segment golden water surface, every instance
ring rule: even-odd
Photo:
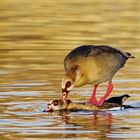
[[[140,139],[140,109],[131,109],[116,111],[106,111],[98,113],[88,112],[81,112],[61,113],[55,112],[51,114],[42,112],[47,103],[52,99],[60,97],[60,83],[64,75],[63,60],[66,54],[72,49],[80,45],[87,44],[100,44],[109,45],[126,51],[132,53],[135,58],[128,61],[124,68],[119,71],[114,78],[114,90],[111,96],[115,95],[128,94],[132,96],[126,103],[131,105],[140,106],[140,41],[140,0],[54,0],[0,0],[0,140],[19,140],[62,139],[74,140],[84,139],[109,140]],[[87,101],[92,91],[93,85],[87,85],[80,88],[74,88],[68,97],[74,101]],[[104,93],[106,89],[106,84],[99,86],[98,97]]]

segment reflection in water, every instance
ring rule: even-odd
[[[65,112],[49,114],[42,112],[47,103],[46,102],[52,99],[60,97],[60,84],[61,80],[64,75],[63,60],[66,54],[72,49],[80,45],[87,44],[106,44],[132,53],[136,58],[127,62],[127,66],[122,69],[115,77],[113,81],[114,85],[113,95],[127,94],[132,95],[128,103],[133,103],[139,106],[140,95],[139,92],[140,78],[139,76],[140,64],[139,60],[140,56],[140,37],[139,39],[140,30],[139,9],[140,1],[136,0],[129,0],[125,1],[119,0],[115,1],[109,0],[103,1],[93,0],[73,0],[69,1],[59,0],[38,0],[13,0],[1,0],[0,5],[0,79],[0,131],[1,139],[5,140],[10,139],[33,139],[35,140],[56,138],[61,139],[111,139],[140,139],[140,115],[139,110],[128,110],[96,113],[88,112]],[[73,101],[87,101],[93,88],[90,84],[86,86],[74,89],[68,97]],[[101,96],[106,86],[103,84],[98,92],[98,96]]]
[[[90,121],[93,123],[89,123],[93,129],[94,130],[98,129],[98,126],[101,125],[105,125],[105,127],[110,128],[106,131],[109,132],[110,132],[111,125],[112,121],[112,114],[109,112],[100,112],[96,111],[92,113],[90,113]],[[71,122],[71,118],[68,116],[68,112],[64,111],[63,111],[59,114],[62,116],[62,120],[64,123],[65,124],[71,124],[70,122]],[[71,123],[76,126],[80,123],[78,123],[74,122],[76,123]],[[79,118],[77,118],[77,122],[82,122],[83,121],[78,121],[81,119]],[[52,114],[53,113],[49,113],[49,115],[51,114],[52,117]],[[104,129],[105,131],[107,130],[103,128],[102,132]],[[100,129],[99,131],[101,131]]]
[[[109,112],[89,112],[91,113],[85,112],[81,112],[83,116],[77,117],[76,114],[78,115],[80,115],[78,112],[78,114],[75,112],[76,113],[75,115],[71,116],[70,115],[68,112],[64,111],[63,111],[59,114],[62,118],[63,125],[66,131],[67,129],[68,131],[72,129],[73,130],[73,134],[72,137],[76,137],[78,135],[76,134],[84,132],[80,130],[84,130],[85,133],[81,134],[84,137],[88,135],[86,134],[90,132],[87,131],[90,130],[91,132],[91,134],[88,134],[89,136],[87,137],[94,138],[96,137],[101,138],[106,138],[106,133],[111,133],[112,131],[112,114]],[[69,133],[64,133],[63,135],[64,139],[66,137],[68,137]],[[100,135],[100,134],[96,136],[95,133],[99,134],[97,133],[102,132],[102,135]],[[50,116],[52,116],[54,115],[54,111],[53,113],[49,113]],[[78,130],[78,133],[77,132]]]

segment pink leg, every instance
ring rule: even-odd
[[[94,104],[98,103],[97,102],[96,97],[96,92],[98,85],[99,84],[95,84],[94,87],[93,92],[89,100],[89,103]]]
[[[98,85],[99,84],[94,85],[94,89],[92,94],[89,100],[89,103],[97,106],[101,106],[104,102],[108,96],[109,96],[113,89],[113,84],[110,82],[109,82],[107,90],[104,96],[102,97],[97,101],[96,98],[96,92]]]
[[[101,106],[104,102],[108,96],[109,96],[113,89],[113,84],[110,82],[109,82],[107,90],[104,96],[99,99],[96,104],[97,106]]]

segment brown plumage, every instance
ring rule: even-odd
[[[64,66],[66,73],[66,77],[67,78],[62,81],[63,97],[65,101],[67,94],[73,87],[79,87],[86,84],[93,84],[95,85],[93,94],[92,95],[89,101],[90,102],[96,105],[101,105],[113,89],[113,86],[111,82],[113,77],[118,70],[123,67],[126,62],[128,58],[133,58],[130,53],[124,52],[118,49],[110,47],[111,46],[102,46],[88,45],[85,45],[78,47],[73,50],[65,57],[64,62]],[[109,81],[109,85],[107,91],[103,97],[98,101],[97,101],[95,97],[97,85],[107,81]]]
[[[85,103],[75,103],[68,99],[65,101],[64,101],[61,99],[57,100],[57,99],[50,101],[50,102],[47,107],[44,111],[45,112],[55,111],[68,110],[76,111],[81,110],[92,111],[96,111],[104,109],[111,109],[115,107],[119,107],[122,108],[120,107],[127,108],[134,108],[134,107],[129,105],[125,105],[123,104],[126,99],[130,97],[129,95],[125,94],[125,95],[114,97],[112,97],[106,100],[101,106],[97,107],[97,106]]]

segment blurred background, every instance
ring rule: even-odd
[[[79,116],[83,118],[83,119],[75,123],[76,116],[69,114],[72,116],[71,125],[62,127],[61,115],[57,115],[53,118],[48,118],[46,114],[34,113],[35,112],[32,108],[37,107],[39,110],[38,104],[46,103],[52,99],[61,97],[61,81],[64,75],[63,59],[70,50],[78,46],[85,44],[108,45],[124,50],[133,54],[136,58],[128,61],[124,68],[120,70],[114,78],[114,90],[112,95],[130,94],[132,96],[128,103],[140,101],[140,89],[140,38],[140,1],[136,0],[116,0],[118,1],[110,0],[57,0],[0,0],[0,105],[0,112],[1,116],[0,123],[1,139],[16,139],[20,138],[27,139],[29,136],[35,139],[46,138],[57,138],[64,132],[64,135],[60,138],[87,138],[85,137],[92,138],[124,138],[128,139],[128,134],[135,133],[135,138],[140,138],[140,129],[138,129],[140,115],[137,111],[134,116],[128,112],[126,113],[121,121],[123,122],[118,124],[118,117],[114,122],[115,135],[105,135],[110,132],[111,125],[109,123],[102,127],[99,123],[94,130],[98,130],[100,133],[92,132],[93,128],[89,128],[91,117],[87,118],[87,123],[82,124],[88,115]],[[87,101],[89,97],[93,87],[92,85],[87,85],[80,88],[74,88],[69,97],[74,101]],[[102,95],[106,89],[106,84],[99,87],[98,96]],[[127,122],[126,122],[128,130],[123,130],[122,126],[127,117]],[[61,131],[56,134],[54,130],[59,130],[60,126],[61,124],[61,130],[65,129],[65,132]],[[117,135],[120,130],[125,132],[121,135]],[[30,106],[30,112],[27,111],[28,106]],[[38,135],[34,137],[33,133],[38,133]],[[102,130],[106,130],[110,125],[108,132]],[[136,124],[131,124],[135,121],[132,119],[135,119]],[[78,132],[71,131],[69,130],[78,130]],[[69,128],[67,132],[65,127]],[[102,120],[105,122],[106,118]],[[82,133],[84,129],[85,134]],[[79,126],[78,129],[75,125]]]

